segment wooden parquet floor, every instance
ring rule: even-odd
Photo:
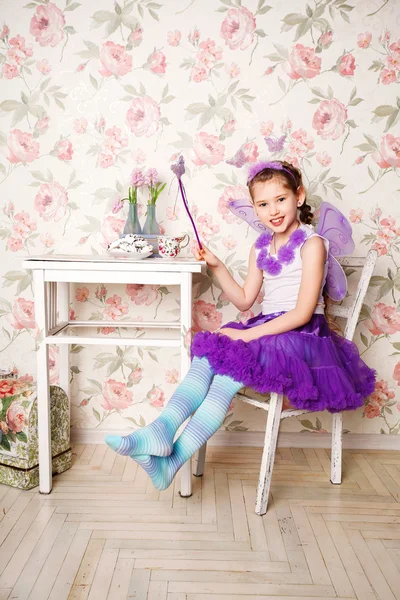
[[[178,480],[162,493],[155,490],[144,471],[132,460],[116,455],[104,445],[76,445],[74,449],[74,463],[71,470],[54,478],[53,492],[48,496],[39,495],[37,489],[26,492],[0,485],[0,599],[59,600],[275,600],[324,599],[400,600],[400,452],[344,451],[344,480],[340,487],[329,483],[330,454],[322,449],[278,449],[276,457],[270,504],[266,515],[259,517],[254,512],[255,492],[262,449],[246,447],[208,447],[205,474],[200,478],[193,478],[193,496],[184,500],[178,494]]]

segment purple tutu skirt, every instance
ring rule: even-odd
[[[216,374],[227,375],[236,381],[261,393],[272,392],[285,394],[295,408],[316,411],[327,410],[333,413],[357,408],[363,405],[364,401],[374,390],[376,373],[365,364],[360,357],[357,346],[331,330],[323,314],[314,314],[306,325],[284,333],[264,336],[250,342],[239,340],[233,340],[219,333],[199,332],[194,336],[191,348],[192,357],[206,357]],[[246,323],[230,322],[223,326],[243,330],[263,324],[283,314],[283,312],[266,315],[259,315],[250,319]]]

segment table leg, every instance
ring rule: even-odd
[[[69,344],[59,344],[59,385],[64,390],[70,402],[70,367]],[[59,302],[58,307],[58,322],[69,322],[69,283],[65,282],[58,282],[58,298]]]
[[[180,378],[183,379],[190,367],[190,348],[185,348],[185,337],[187,333],[192,326],[192,273],[181,273],[181,280],[180,292],[181,312],[181,371]],[[183,497],[188,497],[192,495],[191,468],[191,458],[180,468],[181,476],[180,495]]]
[[[49,385],[49,374],[48,347],[44,339],[47,335],[48,326],[47,328],[48,321],[46,291],[43,270],[34,270],[33,275],[35,298],[35,315],[36,323],[39,329],[41,339],[37,353],[37,389],[38,423],[39,463],[39,492],[45,494],[50,494],[52,487],[52,469],[51,446],[50,406]]]

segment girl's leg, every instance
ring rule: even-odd
[[[136,455],[131,457],[145,469],[157,489],[164,490],[170,485],[176,473],[180,468],[220,427],[227,412],[233,397],[243,384],[235,381],[229,377],[216,375],[212,383],[208,394],[173,446],[173,453],[166,457],[143,455]]]
[[[105,440],[108,445],[118,453],[123,455],[150,454],[157,456],[168,456],[173,451],[173,439],[178,428],[199,406],[206,396],[213,376],[213,372],[206,358],[195,357],[186,376],[176,390],[158,418],[146,427],[126,436],[108,435]]]

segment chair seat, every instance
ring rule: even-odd
[[[245,394],[239,392],[234,397],[238,399],[243,402],[257,407],[267,411],[269,410],[269,406],[270,396],[269,394],[265,396],[265,400],[259,400],[258,397],[262,398],[262,395],[255,392],[254,394],[257,398],[253,398]],[[305,409],[288,409],[282,410],[280,419],[288,418],[294,416],[299,416],[307,413],[316,412]]]

